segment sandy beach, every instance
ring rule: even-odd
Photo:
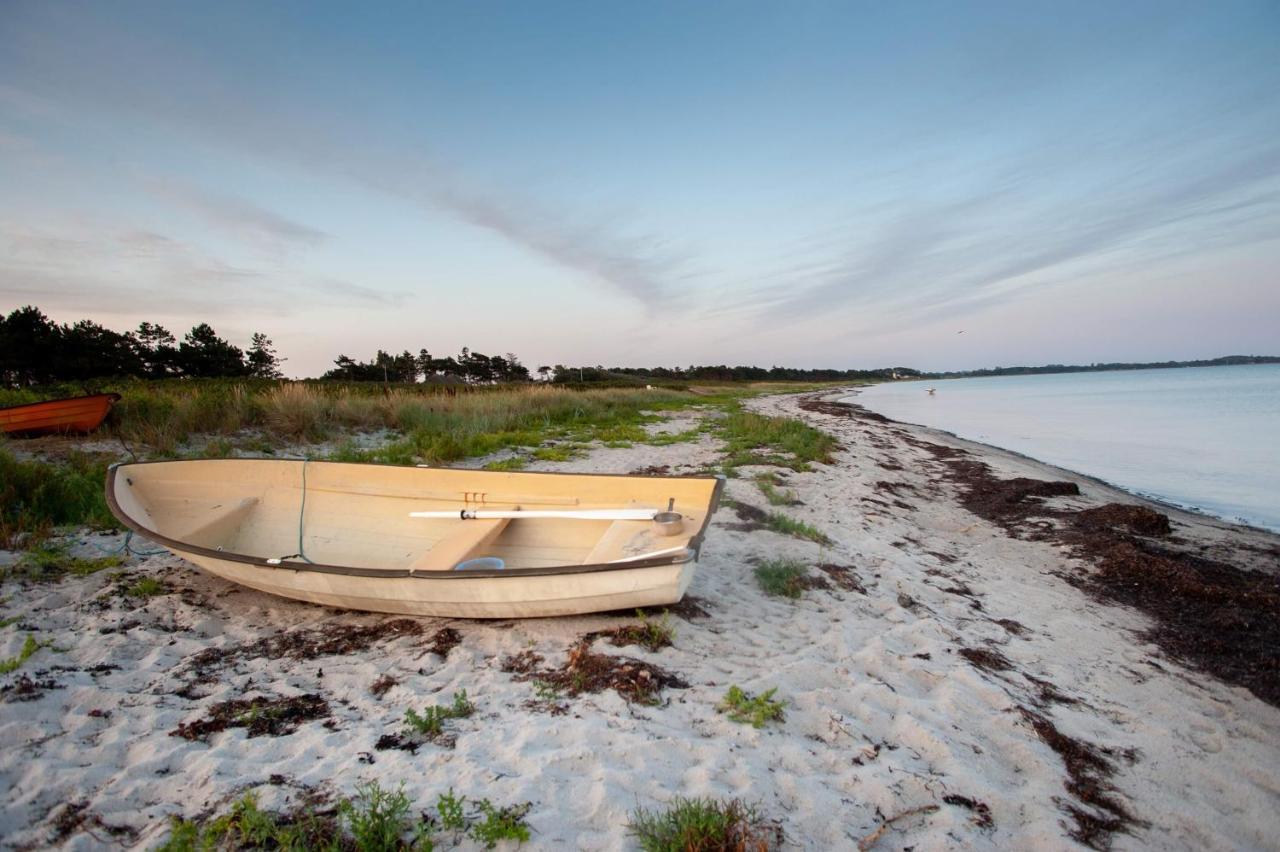
[[[267,810],[351,795],[362,780],[403,787],[422,810],[448,789],[503,805],[529,803],[530,849],[634,849],[627,816],[683,796],[737,797],[752,803],[781,830],[784,848],[819,849],[1280,849],[1280,710],[1271,674],[1224,662],[1218,678],[1178,651],[1187,636],[1094,584],[1095,558],[1117,559],[1132,535],[1160,540],[1169,553],[1280,575],[1280,537],[1142,501],[1096,481],[926,428],[897,424],[834,402],[836,393],[758,397],[747,408],[802,419],[841,441],[834,463],[783,477],[801,504],[779,510],[826,533],[824,546],[759,528],[757,511],[771,510],[745,467],[726,486],[729,500],[712,522],[689,597],[669,615],[675,642],[654,652],[593,637],[593,652],[630,658],[672,676],[657,705],[634,704],[612,690],[577,696],[539,694],[529,673],[556,668],[584,636],[638,622],[631,613],[521,621],[410,619],[333,610],[263,595],[210,577],[170,554],[133,556],[121,570],[48,584],[5,582],[0,658],[16,657],[29,634],[46,644],[0,682],[0,835],[6,848],[150,848],[165,839],[172,817],[218,814],[251,788]],[[722,456],[716,437],[694,442],[591,450],[578,459],[532,465],[541,470],[681,473],[705,469]],[[214,704],[259,696],[296,699],[297,716],[256,737],[245,727],[202,726]],[[404,711],[446,703],[463,688],[478,710],[435,741],[404,743]],[[733,722],[716,708],[731,684],[785,700],[785,719],[758,728]],[[788,556],[813,566],[802,598],[767,596],[753,577],[755,563]],[[1170,533],[1115,532],[1133,518],[1085,512],[1117,502],[1168,516]],[[982,503],[989,475],[1074,485]],[[85,533],[75,548],[87,556],[120,548],[124,536]],[[166,587],[142,603],[122,591],[147,576]],[[658,428],[679,432],[697,424],[698,412],[683,411]],[[1113,548],[1103,556],[1088,549],[1103,539]]]

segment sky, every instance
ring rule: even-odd
[[[934,370],[1025,364],[1186,359],[1280,351],[1280,3],[979,3],[732,2],[568,3],[88,3],[0,0],[0,312],[33,303],[60,322],[89,318],[120,330],[156,321],[179,335],[201,321],[242,347],[256,330],[272,337],[290,375],[319,375],[341,353],[368,360],[377,351],[516,353],[527,366],[742,364],[853,368],[899,365]]]

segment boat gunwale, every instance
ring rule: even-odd
[[[117,463],[108,468],[104,496],[112,514],[132,531],[171,550],[186,554],[250,565],[267,569],[386,579],[462,580],[488,578],[521,578],[533,576],[566,575],[675,565],[696,562],[711,519],[719,506],[727,479],[722,475],[637,477],[627,474],[592,472],[521,471],[520,475],[575,476],[685,480],[714,480],[715,484],[702,525],[684,547],[686,555],[664,556],[608,563],[522,568],[457,571],[365,568],[309,562],[286,562],[196,545],[166,536],[143,526],[121,507],[115,498],[116,475],[121,468],[145,465],[196,462],[275,462],[288,461],[306,464],[330,464],[361,465],[412,470],[424,468],[377,462],[338,462],[301,459],[242,458],[176,460],[162,459]],[[483,476],[487,471],[469,471]]]
[[[96,399],[102,397],[107,397],[112,405],[123,398],[119,393],[111,392],[96,393],[70,397],[64,397],[5,406],[0,406],[0,412],[10,411],[22,408],[34,407],[59,403]]]

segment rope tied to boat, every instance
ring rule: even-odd
[[[296,557],[309,564],[316,564],[305,553],[303,541],[304,533],[303,531],[307,492],[307,467],[309,463],[309,459],[304,457],[302,468],[302,490],[298,523],[298,553],[289,557],[282,557],[281,559]]]

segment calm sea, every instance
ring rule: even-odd
[[[1134,492],[1225,518],[1280,531],[1280,364],[1128,371],[904,382],[874,386],[851,400],[895,420],[938,428],[1101,479]]]

